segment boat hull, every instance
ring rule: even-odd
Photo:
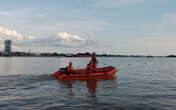
[[[91,74],[87,74],[87,71],[83,69],[75,70],[74,69],[73,74],[68,75],[64,72],[66,71],[60,70],[58,71],[53,74],[53,76],[57,78],[59,80],[74,80],[89,79],[95,79],[104,78],[102,79],[106,78],[109,78],[113,76],[115,76],[113,75],[117,72],[117,68],[110,66],[102,68],[97,68],[96,71],[93,71],[95,72]]]

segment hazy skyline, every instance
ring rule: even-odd
[[[13,51],[28,51],[30,47],[33,52],[44,52],[73,53],[80,52],[95,51],[98,53],[125,54],[130,55],[130,54],[137,55],[165,55],[176,54],[176,7],[175,8],[176,0],[8,0],[4,1],[0,1],[0,50],[3,51],[3,45],[5,39],[12,39],[13,43]]]

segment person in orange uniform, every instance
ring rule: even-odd
[[[67,75],[70,75],[73,71],[73,69],[72,62],[69,62],[69,66],[67,68],[66,66],[66,71]]]
[[[96,70],[97,65],[98,61],[96,58],[96,53],[94,51],[91,56],[91,61],[90,61],[92,65],[93,70]]]
[[[87,74],[92,74],[93,72],[92,71],[92,67],[91,63],[88,63],[86,69]]]

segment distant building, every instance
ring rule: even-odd
[[[11,49],[12,41],[10,40],[5,40],[4,45],[4,54],[9,55],[7,54],[11,54]]]

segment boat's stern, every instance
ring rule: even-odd
[[[56,76],[60,73],[58,71],[52,74],[53,77],[58,77]]]

